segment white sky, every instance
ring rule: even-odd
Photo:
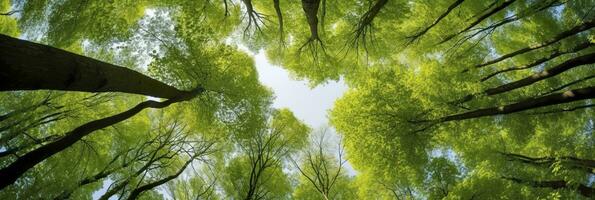
[[[297,118],[301,120],[312,128],[317,129],[328,124],[328,112],[333,106],[336,99],[342,96],[348,87],[341,81],[337,82],[330,82],[324,85],[321,85],[314,88],[310,88],[307,81],[296,80],[284,69],[278,66],[275,66],[269,63],[263,51],[253,56],[259,76],[260,82],[272,89],[276,97],[274,101],[273,107],[278,108],[289,108]]]

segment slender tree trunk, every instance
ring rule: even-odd
[[[524,87],[543,80],[549,78],[556,76],[564,72],[580,66],[591,64],[595,63],[595,53],[591,53],[585,55],[573,58],[555,66],[541,72],[536,73],[532,75],[519,80],[514,81],[509,83],[486,89],[481,93],[487,96],[495,95],[507,92]],[[458,104],[470,101],[478,96],[475,94],[471,94],[451,103],[458,103]]]
[[[283,21],[283,15],[280,7],[280,3],[279,0],[273,0],[273,2],[275,10],[278,20],[279,25],[279,29],[281,41],[283,41],[284,37],[283,35],[284,33],[283,26],[284,28]]]
[[[595,63],[595,53],[591,53],[578,57],[568,60],[556,66],[551,68],[516,81],[493,88],[485,90],[485,95],[494,95],[514,90],[537,82],[548,78],[553,77],[568,70],[572,69],[579,66],[591,64]]]
[[[302,7],[306,17],[310,30],[311,35],[310,38],[312,40],[319,39],[318,22],[318,16],[317,16],[320,4],[320,0],[302,0],[301,3],[302,3]]]
[[[14,38],[0,34],[0,91],[27,90],[40,90],[44,89],[51,90],[94,92],[120,92],[138,94],[162,98],[173,98],[189,92],[182,91],[133,70],[103,62],[98,60],[68,52],[57,48]]]
[[[563,180],[545,181],[537,181],[518,179],[519,178],[502,177],[505,179],[521,184],[527,184],[533,187],[540,188],[562,189],[569,189],[577,191],[577,192],[583,196],[588,198],[592,197],[595,192],[595,188],[593,188],[583,184],[578,184],[578,187],[574,187],[568,183],[569,182]]]
[[[566,51],[556,51],[553,53],[545,57],[536,60],[531,63],[525,65],[512,67],[500,70],[499,70],[488,75],[481,79],[481,83],[499,74],[511,71],[528,69],[534,67],[551,60],[565,54],[571,53],[575,53],[581,50],[586,49],[590,47],[595,46],[595,43],[589,41],[578,45],[571,49]]]
[[[509,153],[500,153],[505,156],[506,156],[508,160],[514,161],[518,161],[529,164],[540,165],[544,165],[549,166],[559,161],[565,164],[569,164],[575,167],[584,168],[590,172],[595,169],[595,160],[579,158],[570,156],[552,157],[531,157],[519,154]]]
[[[181,175],[183,171],[187,168],[187,166],[191,164],[193,160],[197,158],[200,154],[196,154],[190,158],[175,174],[171,175],[159,180],[152,182],[148,183],[137,188],[132,191],[127,199],[129,200],[133,200],[137,199],[139,195],[140,195],[144,192],[164,184],[176,178],[180,175]]]
[[[388,1],[389,0],[379,0],[374,3],[374,4],[361,18],[357,29],[363,29],[363,27],[371,25],[376,16],[379,14],[381,9],[385,6]]]
[[[552,38],[549,39],[538,45],[533,46],[529,46],[501,56],[497,58],[483,63],[478,65],[474,66],[474,68],[479,68],[494,64],[504,60],[510,58],[538,49],[546,47],[562,40],[569,37],[573,36],[577,34],[595,27],[595,19],[591,19],[591,20],[583,22],[583,23],[576,26],[570,29],[560,33]]]
[[[147,108],[163,108],[175,103],[190,100],[205,90],[201,88],[198,88],[191,93],[173,98],[163,102],[152,101],[152,100],[145,101],[128,110],[121,113],[104,118],[92,121],[78,127],[68,133],[63,137],[58,140],[40,147],[24,155],[6,167],[0,170],[0,190],[14,183],[19,177],[39,163],[69,147],[94,131],[102,129],[125,120]]]
[[[479,109],[459,114],[452,115],[444,117],[438,120],[441,122],[470,119],[482,117],[487,116],[491,116],[503,114],[508,114],[547,106],[554,105],[576,101],[595,98],[595,86],[590,86],[592,87],[587,87],[568,91],[560,93],[556,93],[540,97],[527,99],[514,103],[502,106]]]

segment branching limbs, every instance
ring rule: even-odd
[[[461,38],[457,39],[452,48],[460,46],[465,42],[473,38],[478,38],[475,42],[475,44],[479,43],[480,41],[489,36],[498,28],[503,26],[520,20],[531,16],[545,10],[562,5],[565,3],[558,0],[547,0],[549,1],[538,2],[530,6],[526,9],[517,14],[509,16],[483,27],[471,28],[465,30],[465,31],[455,34],[453,37],[464,34]],[[477,26],[477,24],[473,26]]]
[[[124,194],[128,193],[128,199],[135,199],[144,192],[152,189],[168,182],[178,177],[194,160],[212,153],[214,142],[197,140],[190,136],[187,129],[176,120],[166,125],[161,132],[152,139],[142,144],[142,151],[136,154],[142,155],[134,161],[141,164],[139,168],[135,169],[130,169],[134,172],[120,180],[116,180],[108,189],[107,192],[99,199],[106,199],[118,193]],[[177,160],[185,156],[189,157],[182,166],[176,170],[174,174],[162,176],[164,170],[176,165]],[[139,181],[134,185],[135,179]]]
[[[543,181],[527,180],[511,177],[501,177],[504,179],[520,184],[525,184],[534,187],[539,188],[562,189],[570,189],[575,190],[580,194],[585,197],[589,198],[594,196],[595,192],[595,188],[590,187],[584,184],[579,184],[575,188],[575,185],[563,180],[551,180]]]
[[[266,16],[263,14],[256,11],[253,6],[252,1],[253,0],[242,0],[243,3],[246,8],[246,12],[244,16],[241,18],[247,18],[247,24],[244,30],[245,37],[247,33],[249,33],[252,28],[261,33],[262,33],[262,28],[261,26],[265,24]]]
[[[465,28],[453,34],[447,36],[440,42],[438,43],[440,44],[444,43],[452,39],[460,34],[465,32],[471,29],[486,19],[504,9],[516,1],[517,0],[506,0],[500,4],[492,4],[485,12],[481,14]]]
[[[524,163],[533,165],[537,165],[550,166],[558,162],[565,164],[573,168],[577,168],[584,169],[588,172],[592,172],[595,168],[595,160],[585,159],[569,156],[562,156],[556,157],[552,156],[534,157],[518,154],[512,153],[498,152],[503,156],[509,161],[516,161]]]
[[[9,11],[5,13],[0,13],[0,16],[9,16],[17,13],[23,11],[21,10],[12,10],[10,11]]]
[[[12,184],[22,175],[30,169],[52,156],[68,148],[86,136],[96,131],[118,123],[128,119],[140,112],[148,108],[163,108],[175,103],[192,100],[192,99],[205,91],[202,87],[200,87],[190,92],[188,92],[174,98],[161,102],[150,100],[145,101],[126,111],[107,117],[95,120],[84,124],[65,134],[65,136],[48,144],[42,146],[24,155],[4,168],[0,169],[0,189],[4,188]]]
[[[360,42],[366,52],[367,52],[367,36],[372,33],[373,21],[380,12],[383,7],[388,3],[388,0],[377,0],[373,5],[368,11],[364,13],[358,22],[354,31],[353,32],[353,38],[351,42],[352,46],[357,50],[359,48]]]
[[[266,182],[263,178],[265,171],[276,166],[279,166],[282,158],[288,153],[288,149],[285,146],[287,142],[282,139],[281,135],[285,126],[282,126],[277,128],[273,128],[269,130],[260,130],[255,137],[247,142],[245,145],[240,142],[239,143],[242,149],[247,152],[250,164],[250,171],[248,183],[248,189],[245,198],[247,200],[260,199],[265,197],[267,192],[263,190],[261,186]]]
[[[564,39],[575,35],[595,27],[595,19],[591,19],[588,21],[586,21],[570,29],[560,33],[553,37],[541,43],[541,44],[529,46],[501,56],[492,60],[479,64],[474,66],[474,68],[480,68],[491,65],[516,56],[535,50],[543,48],[558,42]]]
[[[529,69],[561,56],[566,54],[575,53],[588,48],[591,47],[595,46],[595,43],[588,41],[587,41],[576,46],[571,49],[564,51],[556,50],[552,53],[546,56],[539,59],[535,60],[531,63],[520,66],[511,67],[504,69],[499,70],[488,75],[482,78],[481,81],[482,82],[489,80],[491,78],[503,73],[520,70]]]
[[[310,37],[306,41],[299,49],[300,53],[306,45],[311,49],[313,54],[315,55],[315,46],[317,42],[320,46],[324,52],[324,45],[320,37],[319,28],[319,24],[318,11],[320,6],[321,0],[301,0],[303,10],[305,14],[309,28],[310,32]]]
[[[464,1],[465,0],[457,0],[450,5],[449,6],[445,12],[444,12],[435,20],[428,26],[422,29],[416,33],[412,35],[407,37],[407,42],[405,46],[406,47],[413,43],[419,39],[435,26],[447,16],[456,8],[460,6]]]
[[[305,177],[310,184],[319,192],[324,199],[334,199],[330,192],[340,176],[345,163],[347,162],[344,158],[343,146],[339,143],[337,163],[335,163],[335,158],[329,155],[326,148],[327,144],[325,143],[326,129],[322,131],[319,139],[313,142],[313,145],[310,149],[306,150],[301,164],[302,168],[295,160],[291,160],[301,175]]]

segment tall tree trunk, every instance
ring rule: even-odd
[[[454,121],[461,120],[484,117],[485,116],[490,116],[513,113],[537,108],[554,105],[572,102],[587,99],[591,99],[595,98],[595,86],[594,86],[571,90],[565,92],[557,93],[539,97],[526,99],[518,102],[502,106],[485,108],[475,110],[459,114],[452,115],[440,118],[438,121],[441,122]]]
[[[567,60],[555,66],[541,72],[535,73],[534,74],[518,80],[484,90],[482,94],[487,96],[491,96],[507,92],[527,86],[535,83],[558,75],[564,72],[580,66],[587,65],[595,63],[595,53],[592,53],[584,55]],[[453,102],[458,104],[470,101],[477,97],[477,94],[470,94],[458,100]]]
[[[568,189],[577,191],[580,194],[585,197],[589,198],[593,197],[593,195],[595,192],[595,188],[593,188],[583,184],[578,184],[578,186],[576,187],[563,180],[543,181],[524,180],[522,179],[511,177],[502,177],[505,179],[521,184],[527,184],[533,187],[540,188],[563,189]]]
[[[0,34],[0,91],[27,90],[40,90],[44,89],[51,90],[94,92],[120,92],[138,94],[169,99],[189,92],[179,90],[173,87],[144,75],[136,71],[65,51],[57,48],[14,38]]]
[[[283,26],[284,28],[283,21],[283,15],[280,7],[280,3],[279,0],[273,0],[274,7],[278,20],[279,29],[280,35],[280,41],[283,42],[284,38],[283,34],[284,34]]]
[[[317,16],[320,4],[320,0],[302,0],[301,3],[302,3],[302,7],[306,17],[310,30],[310,40],[315,40],[321,38],[319,37],[318,24],[318,16]]]
[[[131,117],[147,108],[163,108],[178,102],[187,101],[204,92],[204,88],[198,88],[186,95],[176,97],[163,102],[152,101],[152,100],[145,101],[128,110],[112,116],[92,121],[78,127],[74,129],[58,140],[42,146],[20,157],[15,161],[6,167],[0,170],[0,190],[14,183],[19,177],[39,163],[52,156],[71,146],[84,137],[97,130],[99,130],[123,121]]]

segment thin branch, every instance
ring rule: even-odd
[[[584,43],[583,43],[569,50],[565,51],[561,51],[557,50],[545,57],[543,57],[531,63],[525,65],[507,68],[505,69],[499,70],[488,75],[481,79],[481,82],[487,81],[489,79],[499,74],[507,72],[512,71],[527,69],[534,67],[551,60],[565,54],[573,53],[586,49],[595,45],[595,43],[589,41]]]
[[[590,21],[587,21],[568,30],[560,33],[552,38],[540,44],[536,45],[529,46],[515,51],[504,55],[492,60],[474,66],[473,68],[479,68],[494,64],[509,58],[529,52],[535,50],[543,48],[558,42],[564,39],[582,32],[590,29],[595,26],[595,19],[591,19]]]
[[[452,11],[459,6],[465,1],[463,0],[456,0],[456,1],[449,5],[446,11],[444,12],[428,26],[424,28],[416,33],[410,36],[407,36],[408,41],[405,46],[406,47],[413,43],[424,35],[431,29],[435,26],[443,19],[450,14],[451,10]]]
[[[504,9],[516,1],[517,0],[505,0],[503,3],[495,7],[490,6],[491,9],[490,9],[485,13],[481,15],[464,29],[448,36],[440,42],[438,44],[442,44],[450,40],[458,35],[467,31],[474,27],[486,19]]]

